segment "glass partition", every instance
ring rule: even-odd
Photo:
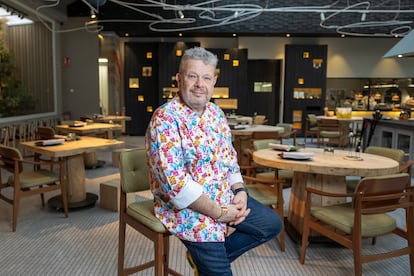
[[[328,78],[327,81],[326,106],[330,110],[334,110],[338,107],[352,107],[352,110],[362,111],[379,109],[383,111],[395,111],[403,109],[409,109],[414,108],[414,85],[411,78],[390,79],[384,78],[373,79],[363,78]]]
[[[8,118],[36,114],[52,113],[56,114],[56,105],[57,101],[56,97],[55,78],[55,61],[53,41],[54,35],[44,24],[50,24],[46,22],[33,22],[29,24],[17,25],[8,25],[6,20],[0,18],[0,112],[0,118]]]

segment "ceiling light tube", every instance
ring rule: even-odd
[[[184,19],[185,17],[182,11],[180,10],[178,10],[178,14],[180,19]]]
[[[325,21],[326,17],[325,19],[325,15],[324,12],[321,12],[320,17],[321,21]]]

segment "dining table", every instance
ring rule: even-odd
[[[346,176],[366,177],[398,173],[399,169],[399,163],[392,159],[376,155],[364,153],[357,153],[353,151],[341,150],[326,151],[326,149],[314,148],[301,148],[293,158],[286,158],[287,155],[276,149],[268,148],[266,149],[258,150],[253,153],[253,160],[259,165],[272,168],[294,170],[288,208],[286,230],[293,240],[300,241],[302,233],[306,194],[305,187],[310,187],[329,192],[346,193]],[[345,199],[339,198],[314,196],[312,199],[312,205],[317,206],[326,206],[343,203]],[[316,241],[320,236],[317,232],[312,232],[310,240]]]
[[[262,132],[263,131],[268,132],[276,131],[281,134],[284,132],[284,128],[282,127],[270,125],[263,125],[247,124],[245,125],[237,125],[236,128],[232,128],[231,133],[232,135],[233,145],[238,155],[238,160],[239,164],[243,165],[248,164],[248,157],[243,155],[243,150],[250,147],[250,140],[253,132],[258,131]]]
[[[104,134],[104,138],[111,139],[114,137],[113,132],[122,129],[122,126],[118,124],[104,123],[84,123],[81,125],[72,125],[68,124],[56,125],[55,128],[58,133],[61,134],[76,133],[74,134],[81,135],[96,136],[100,134]]]
[[[84,207],[94,205],[98,198],[95,194],[86,192],[85,177],[85,168],[83,154],[91,152],[95,152],[98,150],[104,150],[124,147],[125,143],[117,140],[86,136],[82,136],[77,140],[69,141],[65,141],[61,143],[44,146],[38,145],[39,140],[20,142],[21,148],[27,151],[51,157],[52,158],[64,158],[64,170],[68,193],[68,199],[69,209]],[[57,196],[49,199],[48,204],[55,209],[62,209],[63,207],[60,196]]]
[[[90,123],[80,122],[80,125],[68,124],[63,124],[55,126],[56,131],[60,134],[67,135],[72,132],[75,135],[86,136],[96,136],[105,138],[110,139],[114,139],[114,131],[122,130],[122,125],[110,123]],[[104,161],[98,160],[96,152],[92,151],[84,154],[84,161],[86,168],[91,169],[102,167],[105,163]]]
[[[92,120],[97,123],[109,123],[120,124],[126,121],[130,121],[131,119],[131,117],[129,116],[117,115],[105,115],[101,116],[93,117]]]

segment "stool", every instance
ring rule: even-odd
[[[119,211],[120,189],[120,179],[113,179],[102,183],[100,183],[100,207],[111,211]]]
[[[104,209],[117,212],[118,210],[119,212],[120,189],[120,179],[113,179],[100,183],[100,207]],[[136,200],[136,194],[134,193],[128,193],[127,196],[127,205]]]
[[[124,148],[120,148],[118,149],[114,149],[112,152],[112,166],[115,167],[119,168],[119,163],[120,153],[128,149]]]

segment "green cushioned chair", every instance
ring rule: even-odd
[[[284,216],[284,211],[283,186],[283,182],[284,181],[272,178],[268,179],[263,178],[259,178],[248,176],[243,176],[244,180],[249,183],[245,185],[247,187],[249,195],[264,205],[268,206],[278,213],[278,214],[282,220],[282,230],[279,236],[279,242],[281,250],[285,252],[285,241]]]
[[[13,232],[16,231],[19,205],[21,198],[34,195],[39,194],[41,198],[42,206],[45,206],[44,193],[59,190],[61,193],[65,216],[68,217],[68,205],[67,192],[65,181],[63,181],[64,173],[65,175],[63,160],[43,162],[37,161],[32,161],[24,159],[21,153],[17,148],[1,145],[0,146],[0,181],[2,178],[2,171],[11,173],[5,183],[0,183],[0,199],[2,199],[8,203],[13,205],[13,217],[12,228]],[[49,170],[40,169],[40,166],[46,164],[50,165],[52,163],[59,164],[60,170],[59,174],[53,172]],[[2,193],[2,190],[8,188],[13,188],[13,196],[9,197]],[[35,169],[30,170],[26,169],[28,165],[33,166]]]
[[[413,161],[412,160],[408,160],[404,163],[404,158],[405,154],[403,150],[383,147],[375,146],[370,146],[365,149],[365,153],[378,155],[381,156],[390,158],[396,161],[400,164],[399,168],[400,172],[407,172],[411,177],[411,169]],[[347,179],[346,183],[348,192],[353,192],[359,182],[359,179]]]
[[[305,122],[304,141],[305,145],[306,144],[306,140],[308,136],[311,137],[311,144],[313,141],[313,137],[317,138],[318,136],[319,131],[318,127],[317,118],[315,114],[307,114],[306,120]]]
[[[119,233],[118,264],[118,275],[127,275],[141,271],[154,266],[154,275],[181,275],[169,267],[169,240],[170,234],[167,230],[154,214],[153,200],[151,199],[127,204],[127,193],[133,193],[142,191],[146,191],[150,189],[149,176],[145,148],[127,150],[120,153],[120,173],[121,181],[120,204]],[[125,253],[126,226],[128,225],[146,237],[154,242],[154,259],[149,262],[131,267],[126,268],[124,259]]]
[[[314,230],[353,251],[354,259],[354,269],[355,275],[362,275],[362,264],[365,263],[409,254],[410,259],[411,275],[414,275],[414,215],[414,190],[410,183],[410,177],[406,172],[392,175],[363,178],[357,186],[354,194],[339,194],[326,192],[306,187],[307,194],[306,198],[300,262],[304,264],[310,230]],[[366,255],[362,255],[362,239],[391,234],[396,234],[409,242],[404,248],[391,249],[388,253]],[[316,195],[335,197],[347,197],[352,196],[352,201],[343,204],[319,207],[311,206],[311,198]],[[406,214],[406,229],[398,228],[395,219],[387,213],[398,209],[404,209]]]

